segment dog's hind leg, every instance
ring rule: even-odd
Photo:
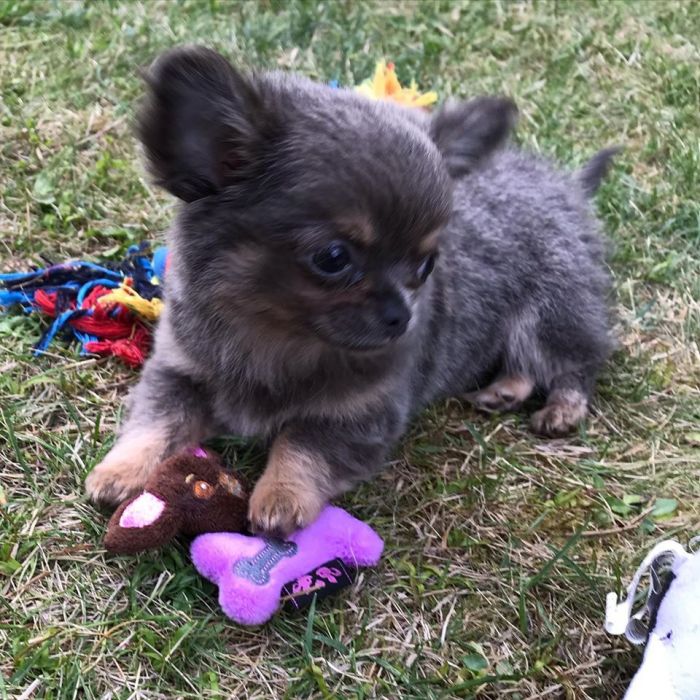
[[[480,410],[488,412],[511,411],[516,410],[528,399],[534,389],[535,383],[530,377],[517,373],[501,374],[501,376],[483,389],[466,394],[465,398]]]
[[[554,437],[570,433],[586,418],[598,371],[609,354],[611,344],[607,328],[605,307],[589,303],[585,313],[579,315],[565,308],[563,317],[550,310],[545,319],[535,309],[521,315],[512,323],[506,350],[504,363],[507,374],[531,378],[531,387],[545,395],[545,406],[532,415],[531,426],[536,433]]]
[[[588,382],[584,380],[575,372],[555,376],[551,382],[544,407],[534,413],[531,417],[531,426],[534,432],[542,435],[554,437],[565,435],[575,429],[586,417],[588,413],[590,391],[586,385]]]

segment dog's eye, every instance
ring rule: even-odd
[[[420,264],[417,271],[417,277],[421,283],[425,282],[432,271],[434,267],[436,258],[435,254],[431,254],[426,256]]]
[[[314,269],[321,274],[327,276],[335,276],[347,270],[351,264],[351,256],[349,250],[344,244],[338,242],[334,242],[313,254],[311,260]]]

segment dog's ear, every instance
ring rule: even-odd
[[[157,183],[179,198],[189,202],[217,192],[225,185],[248,178],[261,161],[260,150],[269,139],[276,124],[273,111],[264,108],[262,95],[254,78],[240,73],[219,53],[201,46],[188,46],[170,50],[159,57],[144,75],[148,90],[137,121],[138,135],[144,146],[149,168]]]
[[[512,101],[504,98],[480,97],[467,102],[455,103],[445,105],[433,116],[430,128],[431,136],[443,155],[449,172],[452,177],[459,177],[473,170],[479,162],[505,141],[515,124],[518,110]]]

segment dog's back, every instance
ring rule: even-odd
[[[477,171],[460,179],[455,186],[454,208],[435,277],[433,330],[426,338],[425,362],[422,368],[423,400],[485,387],[489,380],[504,373],[528,376],[545,393],[559,374],[573,369],[582,376],[593,377],[610,350],[607,297],[610,282],[605,265],[605,245],[589,200],[595,189],[593,182],[561,171],[537,156],[505,148]],[[588,393],[591,381],[587,379],[580,388]]]

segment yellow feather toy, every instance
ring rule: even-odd
[[[432,91],[420,93],[414,80],[408,87],[401,85],[395,72],[395,65],[391,62],[379,61],[376,66],[374,76],[364,81],[354,89],[372,99],[382,99],[394,101],[404,106],[421,107],[428,107],[436,102],[438,98],[437,93]]]

